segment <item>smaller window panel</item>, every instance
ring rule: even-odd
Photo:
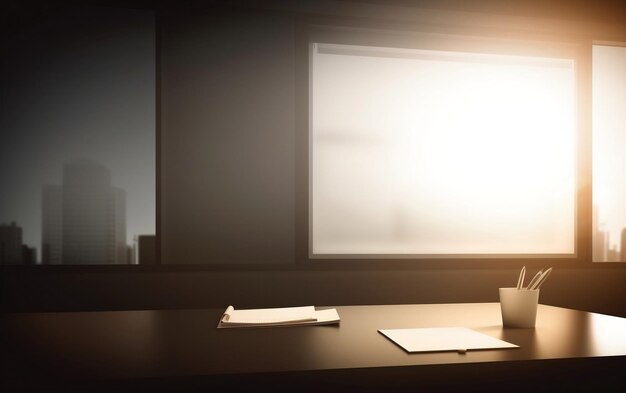
[[[155,154],[155,17],[152,11],[96,7],[60,7],[26,25],[20,33],[14,33],[7,38],[6,56],[0,57],[0,114],[2,134],[0,141],[0,265],[98,265],[155,263],[154,252],[139,252],[143,245],[155,243]]]
[[[626,43],[624,46],[592,45],[592,82],[593,86],[592,97],[592,108],[593,124],[592,138],[593,150],[593,262],[626,262],[626,179],[624,175],[626,168],[626,110]]]

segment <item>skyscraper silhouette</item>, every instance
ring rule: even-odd
[[[43,262],[53,264],[117,264],[126,263],[126,227],[125,194],[123,190],[112,187],[110,171],[104,166],[89,160],[77,160],[63,166],[63,186],[48,186],[43,189],[43,229],[42,238]]]
[[[44,187],[42,197],[42,264],[62,264],[62,225],[63,221],[62,210],[62,186],[58,185],[49,185]]]

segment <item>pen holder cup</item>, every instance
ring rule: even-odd
[[[512,288],[499,288],[499,294],[503,326],[517,328],[533,328],[535,327],[539,293],[539,289],[531,290]]]

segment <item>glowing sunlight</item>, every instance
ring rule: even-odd
[[[311,97],[311,183],[312,251],[313,255],[490,254],[572,254],[574,250],[576,175],[575,77],[573,60],[454,52],[314,44],[312,48]]]

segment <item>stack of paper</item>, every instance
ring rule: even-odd
[[[279,326],[318,325],[339,323],[340,319],[336,309],[317,310],[312,306],[298,307],[236,310],[230,305],[224,313],[218,324],[217,328],[246,327]]]

